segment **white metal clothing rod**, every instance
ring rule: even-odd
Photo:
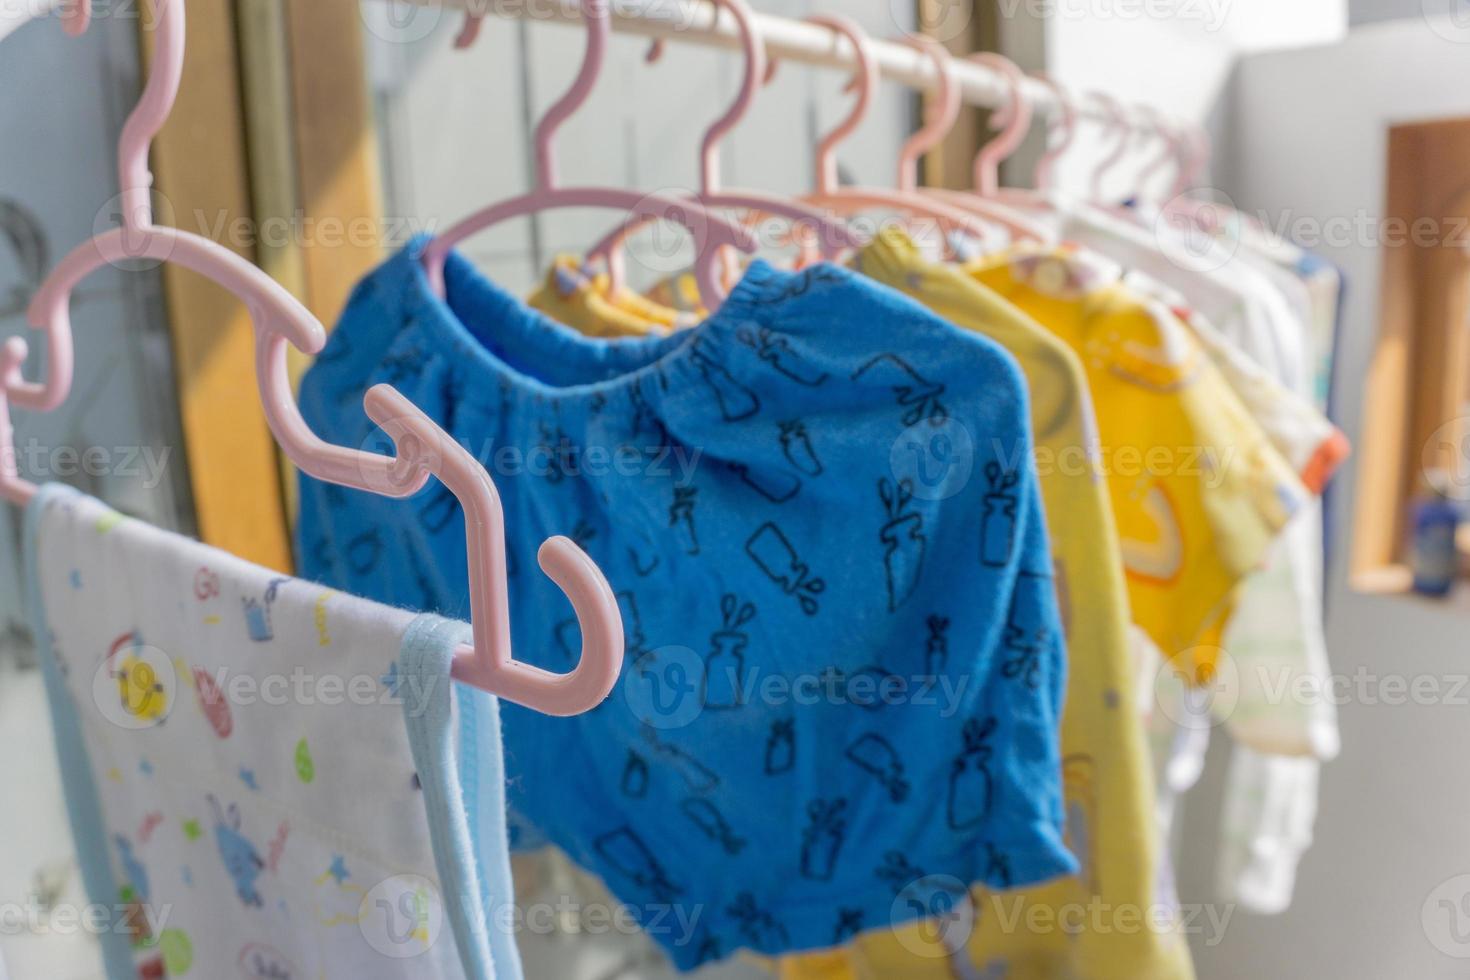
[[[688,42],[738,50],[741,44],[734,16],[710,3],[696,3],[689,0],[611,0],[612,29],[616,32],[680,42]],[[845,38],[820,26],[769,14],[755,13],[755,20],[771,59],[856,71],[856,54]],[[572,24],[581,23],[579,0],[406,0],[420,6],[439,6],[460,12],[469,9],[490,16],[524,18]],[[938,75],[928,58],[910,46],[874,36],[871,44],[882,77],[919,90],[931,91],[938,88]],[[1004,106],[1009,91],[1003,77],[989,68],[956,57],[954,66],[965,104],[994,108]],[[1041,83],[1028,78],[1024,91],[1036,114],[1048,118],[1060,110],[1052,91]],[[1111,124],[1116,123],[1105,107],[1081,95],[1074,95],[1078,117]],[[392,3],[400,0],[377,0]]]

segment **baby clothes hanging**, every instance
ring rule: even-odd
[[[215,549],[139,523],[59,484],[43,485],[27,512],[27,554],[32,608],[65,775],[68,806],[91,902],[122,910],[121,927],[103,936],[108,977],[204,975],[520,978],[520,961],[509,935],[486,930],[486,901],[512,898],[504,830],[480,829],[486,863],[473,862],[463,796],[451,753],[449,658],[466,627],[379,606],[258,568]],[[500,814],[499,784],[476,788],[475,809]],[[493,712],[481,715],[481,747],[496,747]]]
[[[676,328],[693,326],[698,319],[690,314],[682,314],[628,289],[612,289],[608,273],[594,274],[586,270],[578,258],[571,255],[561,255],[556,258],[544,281],[526,300],[528,305],[590,337],[625,337],[668,332]]]
[[[1068,346],[955,267],[924,260],[914,242],[899,228],[885,228],[859,256],[855,267],[876,281],[914,297],[950,323],[995,340],[1016,358],[1028,382],[1030,411],[1059,598],[1068,638],[1067,696],[1061,729],[1067,816],[1067,843],[1082,867],[1078,876],[1036,887],[1001,893],[976,888],[973,933],[954,955],[970,957],[977,969],[1005,967],[1013,977],[1054,976],[1190,978],[1193,974],[1187,944],[1166,922],[1146,930],[1082,929],[1073,934],[1004,927],[994,908],[1083,907],[1095,900],[1113,908],[1159,909],[1163,916],[1176,905],[1171,876],[1158,865],[1163,856],[1154,833],[1152,779],[1137,717],[1127,631],[1128,613],[1121,558],[1107,494],[1098,470],[1096,424],[1082,367]],[[896,934],[873,932],[857,936],[845,950],[788,957],[776,965],[782,978],[890,976],[950,978],[954,973],[948,937],[916,926]],[[619,325],[584,293],[564,297],[556,318],[594,335]],[[623,315],[638,315],[633,306],[623,306]]]
[[[580,540],[620,590],[629,656],[622,689],[588,716],[553,722],[509,706],[504,711],[513,811],[529,840],[537,831],[600,876],[635,909],[682,968],[744,948],[770,954],[830,946],[856,931],[908,921],[933,904],[904,902],[940,876],[1003,887],[1039,882],[1075,870],[1063,843],[1058,731],[1064,652],[1027,424],[1024,382],[1011,359],[988,341],[960,333],[911,302],[830,265],[790,275],[755,262],[713,319],[672,337],[611,342],[585,339],[531,311],[453,256],[446,267],[447,304],[428,290],[416,242],[361,285],[324,355],[303,382],[303,403],[314,428],[351,445],[375,438],[353,405],[354,393],[389,376],[490,466],[502,493],[511,537],[515,645],[557,665],[577,640],[562,600],[527,573],[535,534],[557,528]],[[465,600],[460,515],[422,497],[413,521],[369,498],[303,480],[301,537],[307,574],[389,600],[452,611]],[[907,448],[907,432],[968,431],[973,453],[931,473]],[[651,917],[674,901],[706,909],[693,941],[682,941]],[[918,785],[941,787],[938,801],[911,792]]]
[[[1310,495],[1271,444],[1185,324],[1163,304],[1118,282],[1110,267],[1077,250],[1024,248],[974,264],[970,273],[1073,346],[1085,366],[1097,410],[1109,487],[1121,537],[1133,616],[1168,659],[1189,655],[1180,665],[1201,681],[1213,676],[1220,635],[1228,619],[1237,590]]]

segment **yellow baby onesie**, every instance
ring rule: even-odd
[[[1099,980],[1190,980],[1194,973],[1187,944],[1174,928],[1172,876],[1154,834],[1152,776],[1138,722],[1127,633],[1128,608],[1118,541],[1105,486],[1096,464],[1097,436],[1085,377],[1078,359],[1065,344],[955,267],[926,263],[905,233],[886,230],[859,258],[859,269],[873,278],[914,296],[953,324],[991,337],[1015,355],[1030,384],[1034,436],[1069,650],[1068,689],[1062,729],[1068,841],[1083,867],[1081,876],[1008,893],[973,890],[974,924],[937,922],[900,931],[863,933],[844,949],[784,958],[773,965],[782,978],[849,980],[896,977],[947,980],[955,975],[949,957],[966,956],[979,968],[1005,963],[1008,977],[1039,980],[1067,976]],[[1156,925],[1148,929],[1119,928],[1112,919],[1133,915]],[[583,323],[596,315],[584,306],[563,322]],[[1088,927],[1100,915],[1102,928]]]
[[[631,290],[620,290],[613,294],[609,287],[609,278],[605,273],[594,275],[584,270],[579,259],[570,255],[559,255],[543,284],[527,298],[527,303],[555,320],[588,336],[601,337],[638,336],[653,333],[665,333],[689,319],[674,310],[647,299]]]
[[[1193,332],[1163,303],[1120,283],[1104,263],[1092,264],[1080,250],[1024,247],[970,266],[968,272],[1065,341],[1082,360],[1097,412],[1105,471],[1120,536],[1133,618],[1168,658],[1189,657],[1175,663],[1204,681],[1212,673],[1219,638],[1237,587],[1258,565],[1295,510],[1309,497],[1307,489],[1266,437]]]

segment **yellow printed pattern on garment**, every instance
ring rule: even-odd
[[[1168,306],[1121,283],[1110,263],[1092,260],[1080,250],[1024,248],[967,267],[971,275],[1028,314],[1070,346],[1081,358],[1096,407],[1106,477],[1121,540],[1133,619],[1173,659],[1199,682],[1211,676],[1216,655],[1214,648],[1239,583],[1260,564],[1268,549],[1308,493],[1288,463],[1276,451],[1188,326]]]

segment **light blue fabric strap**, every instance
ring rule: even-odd
[[[451,925],[466,975],[473,980],[523,980],[522,967],[513,932],[493,913],[514,901],[505,826],[504,783],[498,701],[467,688],[460,688],[462,732],[471,736],[464,749],[479,756],[481,766],[494,765],[494,771],[474,788],[475,800],[466,799],[455,760],[451,666],[454,649],[470,640],[469,625],[426,614],[413,621],[405,635],[400,656],[401,694],[411,749],[422,787],[429,821],[432,847]],[[472,838],[468,805],[473,803],[479,840]]]
[[[39,556],[41,520],[49,507],[68,498],[81,498],[80,492],[62,484],[50,483],[41,486],[25,511],[24,548],[28,611],[47,693],[64,794],[82,878],[90,903],[109,910],[107,926],[99,937],[105,971],[110,980],[136,980],[137,968],[126,929],[122,924],[119,887],[113,872],[100,798],[76,706],[67,689],[54,649],[42,593]]]

